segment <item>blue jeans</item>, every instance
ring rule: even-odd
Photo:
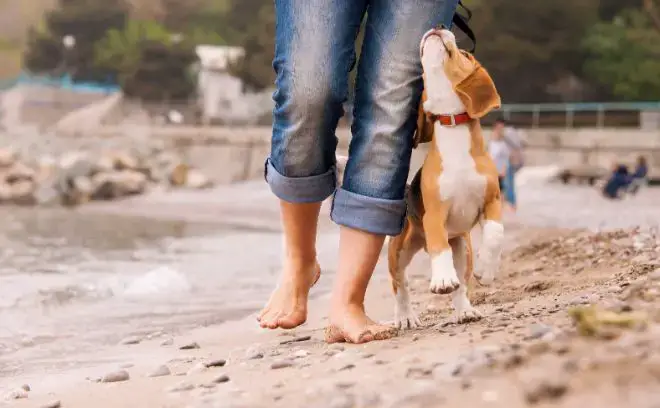
[[[331,217],[337,224],[377,234],[396,235],[401,231],[406,211],[404,194],[412,149],[412,138],[416,124],[416,114],[422,91],[422,70],[419,52],[419,42],[426,31],[441,24],[450,26],[458,0],[275,0],[276,18],[276,42],[274,63],[276,84],[271,153],[265,164],[265,177],[273,193],[282,200],[294,203],[321,202],[334,193]],[[338,190],[335,166],[336,130],[349,90],[349,73],[356,61],[355,42],[361,23],[368,10],[366,29],[357,76],[349,157],[342,185]]]

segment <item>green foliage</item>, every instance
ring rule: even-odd
[[[93,80],[104,81],[113,75],[111,71],[95,66],[95,43],[102,38],[108,30],[115,28],[121,28],[125,25],[128,15],[128,9],[123,0],[60,0],[59,7],[45,15],[45,27],[41,30],[31,30],[28,40],[28,46],[24,55],[24,65],[33,72],[53,74],[62,74],[65,68],[71,74],[75,80]],[[75,48],[67,51],[62,43],[63,38],[69,35],[73,36],[76,40]]]
[[[272,68],[272,62],[274,53],[275,21],[274,2],[259,0],[230,0],[230,9],[225,18],[225,22],[231,22],[232,29],[228,34],[236,39],[236,45],[243,47],[245,51],[245,57],[231,64],[230,70],[232,74],[241,79],[248,88],[258,90],[274,85],[274,72]]]
[[[599,82],[610,88],[613,94],[625,100],[651,101],[660,100],[660,32],[653,27],[647,14],[639,10],[626,10],[609,22],[598,23],[590,29],[582,44],[590,55],[585,64],[585,70]]]

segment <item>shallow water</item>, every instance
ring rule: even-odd
[[[241,317],[260,306],[272,288],[281,251],[279,231],[229,227],[217,224],[184,222],[101,214],[89,214],[58,209],[43,210],[0,208],[0,319],[0,377],[32,368],[45,368],[57,364],[57,356],[80,353],[116,343],[128,335],[152,333],[158,331],[174,333],[198,326]],[[258,257],[248,248],[259,248]]]

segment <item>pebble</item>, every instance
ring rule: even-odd
[[[133,345],[138,344],[141,342],[142,338],[137,336],[131,336],[126,338],[125,338],[119,343],[122,345]]]
[[[553,328],[550,326],[540,323],[536,323],[531,326],[530,331],[530,335],[526,338],[530,340],[542,338],[543,337],[547,334],[552,332]]]
[[[31,391],[31,387],[27,384],[24,384],[20,387],[24,390],[28,392]]]
[[[55,400],[40,406],[40,408],[61,408],[62,405],[60,400]]]
[[[223,374],[223,375],[218,376],[212,380],[213,383],[218,384],[225,383],[230,381],[230,379],[228,375]]]
[[[271,369],[279,369],[286,368],[294,366],[294,364],[292,361],[288,360],[282,360],[274,362],[271,365]]]
[[[172,338],[167,338],[169,339],[165,339],[160,345],[163,346],[169,346],[173,345],[174,341]]]
[[[167,389],[168,392],[176,392],[189,391],[195,388],[195,386],[187,382],[181,382]]]
[[[418,334],[413,334],[412,339],[412,341],[417,341],[422,337]]]
[[[255,347],[250,347],[247,351],[246,349],[245,357],[247,360],[260,359],[264,358],[264,353],[259,349]]]
[[[105,383],[120,382],[126,381],[130,379],[130,376],[128,372],[124,370],[120,370],[120,371],[111,372],[106,374],[101,378],[101,382]]]
[[[533,382],[528,385],[525,390],[525,399],[530,404],[535,404],[547,400],[551,401],[556,400],[565,395],[568,390],[568,381],[563,377],[558,375],[553,378],[551,377],[545,378],[539,381]]]
[[[660,268],[658,268],[647,276],[651,280],[656,281],[660,281]]]
[[[301,337],[296,337],[292,339],[286,340],[279,343],[282,345],[290,344],[294,343],[306,341],[311,340],[311,336],[299,336]]]
[[[200,347],[198,343],[196,342],[192,342],[179,347],[180,350],[185,350],[200,349]]]
[[[204,363],[206,368],[217,367],[221,367],[225,366],[226,362],[226,360],[224,359],[217,359],[215,360],[211,360],[205,363]]]
[[[8,393],[6,399],[11,399],[9,400],[17,399],[21,399],[28,398],[28,393],[25,389],[21,388],[19,388]]]
[[[350,370],[356,367],[354,366],[356,365],[350,363],[341,367],[338,371],[343,371]]]
[[[310,355],[310,352],[306,350],[297,350],[293,355],[294,358],[304,358]]]
[[[159,377],[171,375],[171,372],[169,368],[165,365],[160,365],[162,366],[157,367],[154,371],[149,374],[148,377]]]
[[[197,364],[187,371],[186,375],[191,376],[189,375],[193,375],[204,372],[207,370],[207,367],[205,363],[199,363]]]

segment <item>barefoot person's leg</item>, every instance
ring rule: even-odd
[[[343,114],[342,105],[348,95],[348,74],[355,60],[354,45],[362,18],[366,10],[366,0],[276,0],[276,44],[274,66],[277,73],[271,154],[266,163],[265,176],[272,191],[280,199],[285,249],[282,276],[268,303],[259,315],[260,326],[267,328],[293,328],[305,322],[307,315],[307,299],[309,290],[320,272],[316,259],[315,242],[318,216],[321,203],[333,193],[336,187],[335,152],[337,142],[335,131],[339,119]]]
[[[342,186],[337,190],[333,204],[332,219],[341,226],[339,268],[331,305],[330,322],[325,334],[328,342],[346,341],[359,343],[391,336],[391,328],[379,325],[367,317],[364,308],[364,296],[386,235],[397,235],[401,231],[406,210],[404,199],[404,191],[409,169],[413,135],[416,124],[416,114],[422,90],[422,70],[419,52],[419,41],[428,29],[441,24],[450,25],[458,0],[370,0],[367,25],[358,71],[352,141]]]

